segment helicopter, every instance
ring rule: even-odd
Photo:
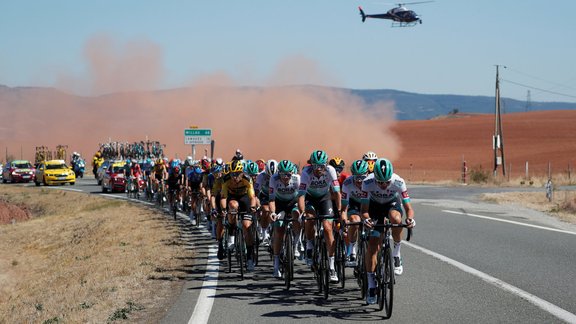
[[[417,22],[422,24],[422,20],[418,14],[413,11],[406,8],[405,5],[414,4],[419,4],[433,2],[435,1],[420,1],[422,2],[398,3],[397,7],[393,8],[382,14],[365,14],[362,8],[358,7],[362,18],[362,22],[365,22],[366,18],[388,19],[393,21],[392,27],[410,27],[415,26]]]

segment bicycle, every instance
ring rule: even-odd
[[[392,224],[386,219],[385,224],[377,224],[373,226],[373,230],[380,228],[384,229],[382,244],[379,252],[377,256],[377,261],[375,274],[377,287],[378,307],[379,311],[385,310],[386,315],[384,317],[387,319],[391,317],[392,313],[395,278],[394,269],[394,261],[392,256],[391,237],[391,228],[403,228],[409,226],[406,224]],[[406,241],[410,241],[412,234],[412,229],[408,227]]]
[[[282,265],[284,279],[286,290],[290,290],[291,283],[294,279],[294,256],[293,227],[293,223],[294,219],[290,215],[288,220],[284,215],[284,221],[283,225],[285,229],[283,240],[283,245],[281,249],[280,257],[280,261]]]
[[[359,226],[358,236],[357,240],[358,244],[358,249],[356,254],[357,258],[353,271],[354,276],[360,289],[361,294],[360,298],[363,299],[365,298],[367,290],[367,273],[365,267],[365,257],[367,249],[368,239],[367,231],[364,222],[350,222],[346,224],[346,227],[353,226]]]
[[[343,222],[338,222],[336,226],[335,225],[333,230],[335,243],[335,269],[339,279],[340,286],[342,289],[345,288],[345,278],[346,260],[347,254],[346,243],[344,238],[343,227]]]
[[[328,253],[325,242],[323,221],[334,217],[331,215],[322,215],[317,217],[306,218],[306,220],[313,220],[317,224],[315,225],[316,229],[315,233],[313,254],[312,261],[312,268],[318,287],[319,292],[323,293],[324,299],[328,299],[329,291],[329,279],[330,281],[328,258]]]
[[[170,210],[175,220],[177,216],[178,202],[178,198],[180,190],[179,188],[172,188],[170,189],[169,190],[169,197],[171,198],[170,205]]]
[[[251,235],[254,248],[253,259],[255,266],[258,265],[259,251],[260,243],[260,239],[258,235],[258,227],[259,223],[256,214],[260,211],[260,207],[259,207],[251,214],[253,214],[252,223],[249,228],[249,234]]]
[[[232,273],[232,255],[233,253],[237,263],[240,270],[240,279],[243,280],[245,267],[247,268],[247,251],[246,246],[244,240],[243,232],[242,219],[246,212],[239,212],[234,210],[229,213],[236,216],[235,239],[233,252],[228,249],[228,245],[230,234],[231,227],[232,225],[227,222],[225,232],[225,247],[227,250],[228,273]]]

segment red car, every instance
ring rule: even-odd
[[[10,162],[5,165],[2,171],[2,179],[3,183],[10,181],[11,183],[20,182],[29,182],[34,180],[35,169],[29,161],[25,160],[15,160]]]
[[[102,179],[101,186],[102,184],[102,192],[106,193],[107,191],[116,192],[125,192],[127,184],[127,180],[124,172],[125,172],[124,168],[125,162],[120,161],[118,162],[114,162],[109,165],[107,169],[104,173]]]

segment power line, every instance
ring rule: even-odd
[[[508,80],[503,79],[501,80],[512,84],[539,91],[557,95],[571,98],[576,99],[576,96],[571,95],[557,92],[543,89],[531,86],[516,82]]]
[[[553,85],[557,87],[570,89],[572,90],[576,90],[576,88],[568,86],[567,85],[555,82],[554,82],[535,76],[529,74],[512,68],[507,67],[507,69],[512,71],[513,72],[529,77],[533,79],[545,82]]]

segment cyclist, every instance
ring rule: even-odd
[[[324,235],[329,258],[330,282],[338,282],[338,278],[334,266],[335,243],[332,227],[332,222],[335,215],[333,208],[331,192],[335,193],[337,212],[341,209],[341,196],[339,183],[334,168],[327,164],[328,160],[327,153],[321,150],[315,150],[310,157],[310,165],[305,167],[302,171],[299,192],[298,208],[301,213],[305,211],[307,218],[318,216],[328,216],[333,217],[323,220],[324,231]],[[307,265],[312,265],[312,251],[314,247],[314,222],[306,219],[305,224]]]
[[[130,171],[130,175],[134,184],[135,187],[139,195],[140,187],[139,183],[142,176],[142,172],[140,164],[135,160],[131,167]]]
[[[252,237],[249,232],[249,228],[252,224],[253,214],[256,209],[256,199],[253,186],[251,179],[247,177],[243,171],[243,162],[240,160],[233,160],[230,166],[230,177],[223,182],[222,186],[220,203],[222,210],[228,210],[228,224],[231,224],[228,250],[234,247],[234,235],[237,219],[230,211],[236,211],[239,213],[245,213],[242,218],[242,224],[244,236],[247,252],[247,271],[254,271],[254,249]]]
[[[181,166],[177,165],[172,168],[170,172],[166,181],[168,188],[168,197],[169,205],[172,206],[174,205],[174,208],[178,208],[174,204],[175,200],[179,199],[180,190],[183,186],[184,182],[183,174],[180,171],[180,167]]]
[[[335,157],[335,158],[330,159],[329,163],[336,171],[340,185],[341,186],[346,178],[350,175],[345,172],[344,171],[345,165],[346,165],[344,160],[343,159],[339,157]]]
[[[260,172],[261,172],[265,171],[266,163],[266,161],[262,159],[258,159],[257,161],[256,159],[256,162],[258,166]]]
[[[250,160],[246,160],[244,166],[245,164],[245,173],[251,180],[254,187],[256,198],[256,204],[257,208],[261,206],[261,203],[259,197],[259,190],[256,189],[256,182],[258,177],[260,173],[258,166],[256,162]],[[263,238],[263,232],[261,223],[261,219],[262,211],[258,210],[255,215],[259,221],[257,230],[258,237],[261,242]],[[265,241],[266,247],[267,246]]]
[[[372,151],[368,151],[363,155],[362,159],[368,163],[368,168],[369,173],[372,173],[373,171],[375,161],[378,159],[377,155],[373,152]]]
[[[223,260],[225,256],[225,251],[223,245],[224,228],[223,221],[223,216],[224,214],[220,204],[222,184],[229,178],[228,171],[225,171],[223,167],[216,165],[213,174],[215,178],[212,188],[211,207],[211,214],[213,217],[216,216],[216,238],[218,242],[218,249],[217,256],[219,260]]]
[[[414,227],[416,223],[414,219],[414,211],[410,203],[410,199],[405,181],[399,176],[393,172],[393,167],[390,161],[386,159],[380,158],[374,164],[374,169],[373,174],[369,175],[362,183],[362,190],[367,193],[366,197],[362,199],[361,207],[362,217],[368,227],[370,227],[375,224],[383,224],[384,218],[388,218],[392,224],[401,224],[403,214],[402,205],[406,213],[406,223],[410,227]],[[375,277],[374,273],[376,265],[376,256],[382,243],[383,236],[378,231],[373,230],[369,239],[367,252],[365,261],[368,278],[368,285],[367,304],[374,304],[377,302]],[[393,254],[394,262],[394,271],[396,275],[401,275],[403,272],[402,260],[400,252],[402,228],[392,228],[392,235],[394,242]]]
[[[166,167],[162,158],[158,158],[158,159],[155,164],[153,169],[154,175],[154,185],[156,190],[155,191],[157,192],[164,189],[164,180],[165,180],[167,176],[167,172]]]
[[[360,213],[361,199],[366,197],[366,193],[362,189],[362,183],[368,173],[368,165],[366,161],[361,160],[357,160],[352,163],[350,170],[351,169],[352,176],[349,176],[344,182],[342,188],[342,220],[347,223],[349,221],[356,222],[360,222]],[[347,229],[347,237],[349,240],[347,251],[348,251],[348,259],[347,266],[354,266],[356,262],[357,240],[358,226],[352,226]]]
[[[210,171],[206,177],[205,175],[202,186],[205,190],[207,205],[205,209],[206,213],[212,210],[212,212],[207,217],[208,225],[208,229],[211,233],[213,239],[216,238],[216,228],[215,224],[216,218],[215,208],[212,202],[213,198],[215,200],[214,194],[217,194],[213,191],[213,187],[217,179],[221,177],[221,171],[222,169],[220,165],[214,164],[210,169]]]
[[[266,162],[265,167],[265,172],[260,173],[257,177],[254,186],[255,191],[259,200],[259,202],[262,207],[262,209],[259,226],[259,231],[261,235],[263,242],[263,246],[269,246],[270,242],[269,226],[271,221],[270,219],[269,196],[269,186],[271,177],[278,171],[278,161],[271,159]]]
[[[278,165],[278,173],[272,175],[270,179],[269,188],[269,209],[271,218],[274,222],[273,250],[274,260],[274,265],[273,276],[276,278],[281,278],[281,274],[279,264],[279,256],[283,241],[285,229],[283,225],[283,219],[278,219],[277,212],[281,214],[285,218],[291,217],[294,221],[294,247],[294,256],[297,257],[301,254],[296,247],[296,243],[299,239],[301,229],[300,224],[298,219],[300,215],[297,204],[298,196],[298,191],[300,184],[300,175],[294,172],[294,164],[288,160],[282,160]]]
[[[187,179],[187,187],[191,194],[191,209],[189,217],[192,225],[194,226],[196,225],[196,221],[194,213],[197,207],[197,203],[201,203],[201,199],[203,184],[203,171],[199,165],[194,165],[188,169]]]

